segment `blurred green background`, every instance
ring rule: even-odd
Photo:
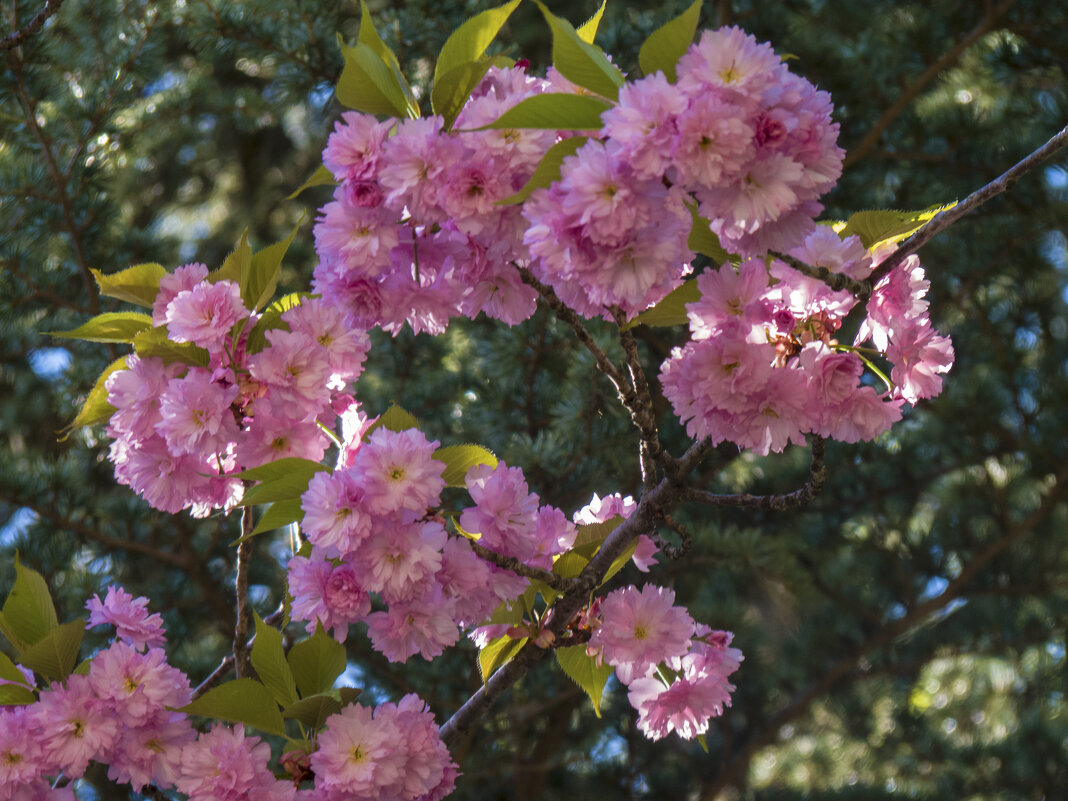
[[[698,542],[689,557],[653,571],[703,623],[733,630],[744,654],[733,707],[709,731],[707,751],[673,737],[651,744],[637,730],[623,690],[612,681],[601,721],[577,687],[546,662],[513,689],[455,755],[464,765],[456,799],[957,799],[996,801],[1056,799],[1068,784],[1065,637],[1068,603],[1068,459],[1068,158],[1049,162],[923,249],[934,323],[953,338],[957,359],[942,396],[911,411],[895,430],[872,445],[830,444],[827,488],[810,507],[790,513],[683,510]],[[311,173],[340,108],[331,91],[342,67],[334,33],[356,39],[360,8],[350,1],[67,0],[43,30],[0,58],[0,591],[12,586],[14,554],[45,574],[67,619],[112,581],[151,598],[168,622],[174,659],[198,683],[228,648],[236,516],[199,521],[155,512],[113,481],[101,429],[57,436],[116,349],[47,337],[115,305],[96,295],[88,270],[114,271],[139,262],[219,264],[247,225],[255,248],[283,238],[303,213],[307,222],[284,264],[283,291],[306,288],[314,263],[310,219],[330,195],[324,187],[285,199]],[[1068,35],[1057,4],[1039,0],[895,2],[880,0],[708,1],[702,25],[738,24],[793,58],[791,68],[833,94],[848,160],[842,182],[825,200],[828,218],[867,208],[920,208],[965,196],[1034,149],[1068,122]],[[524,469],[535,492],[570,513],[594,493],[637,492],[636,438],[586,354],[541,310],[521,327],[457,321],[442,338],[377,336],[358,395],[374,414],[394,400],[419,416],[428,435],[448,444],[477,440]],[[351,674],[381,700],[417,690],[444,720],[479,683],[472,647],[465,644],[433,664],[390,665],[356,633],[349,641]],[[370,2],[378,30],[425,92],[434,57],[448,32],[489,2]],[[720,448],[701,478],[716,491],[786,492],[805,480],[808,454],[795,448],[775,459],[744,457]],[[648,33],[687,4],[616,1],[607,8],[597,42],[635,75],[637,48]],[[543,68],[549,56],[548,34],[534,4],[518,9],[496,46]],[[257,542],[251,593],[261,614],[277,608],[286,541],[274,535]],[[0,0],[0,29],[5,34],[28,22],[40,4]],[[78,787],[83,798],[128,798],[97,766]],[[658,363],[683,333],[660,329],[640,334],[651,365]],[[579,24],[597,7],[578,0],[547,5]],[[665,439],[678,452],[683,434],[665,418]]]

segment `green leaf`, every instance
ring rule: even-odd
[[[222,684],[210,690],[190,704],[177,710],[189,714],[249,725],[265,732],[285,736],[285,723],[271,692],[261,683],[249,678],[240,678]]]
[[[604,0],[593,16],[575,30],[577,34],[582,41],[592,45],[594,41],[601,20],[606,7],[607,0]]]
[[[638,325],[646,325],[652,327],[667,327],[688,324],[686,304],[693,303],[699,300],[701,296],[695,279],[691,278],[687,280],[651,308],[641,313],[623,325],[621,330],[628,330]]]
[[[282,260],[300,228],[301,223],[299,220],[288,237],[261,250],[252,256],[250,273],[246,285],[242,286],[242,297],[247,307],[252,310],[257,310],[263,307],[273,295],[280,277]]]
[[[13,661],[4,653],[0,650],[0,679],[10,682],[14,682],[28,686],[26,678]]]
[[[295,702],[298,698],[295,681],[284,651],[281,632],[265,623],[257,613],[253,611],[256,633],[251,652],[252,665],[260,679],[278,703],[284,707]]]
[[[331,694],[336,694],[343,707],[354,703],[362,693],[362,689],[350,687],[341,687],[331,691]]]
[[[417,116],[411,114],[404,90],[393,69],[367,44],[359,43],[354,47],[345,46],[339,35],[339,40],[345,63],[336,91],[338,99],[344,106],[367,113],[394,117]]]
[[[341,711],[342,705],[340,701],[327,694],[316,694],[291,703],[283,708],[282,713],[284,718],[297,720],[314,730],[319,729],[330,716]]]
[[[107,402],[108,393],[106,387],[106,383],[111,374],[119,370],[126,369],[126,357],[122,356],[111,363],[99,376],[81,406],[75,418],[70,424],[60,431],[60,441],[65,440],[73,430],[82,427],[107,422],[116,409]]]
[[[481,446],[473,444],[455,446],[448,446],[440,448],[432,454],[434,459],[443,463],[447,466],[441,475],[447,486],[454,487],[465,487],[465,477],[469,469],[478,465],[487,464],[494,468],[498,465],[498,460],[492,452]]]
[[[262,482],[246,491],[240,505],[245,506],[295,500],[298,506],[300,497],[307,489],[309,482],[316,473],[329,470],[329,468],[317,462],[297,457],[288,457],[236,474],[239,478]]]
[[[59,338],[71,338],[100,343],[131,343],[140,332],[152,328],[152,316],[135,312],[116,312],[100,314],[72,331],[48,331],[51,336]]]
[[[115,298],[148,308],[152,307],[159,288],[159,281],[168,273],[162,265],[155,263],[142,263],[112,274],[106,275],[95,269],[90,269],[101,295]]]
[[[553,145],[542,158],[531,177],[517,193],[498,202],[498,205],[513,205],[523,203],[537,188],[546,188],[559,179],[564,159],[572,155],[589,139],[584,136],[574,136],[563,140]]]
[[[279,501],[272,503],[264,513],[249,536],[253,536],[278,529],[303,520],[304,514],[300,498]],[[243,538],[232,544],[242,542]]]
[[[33,692],[24,686],[5,684],[0,686],[0,706],[28,705],[36,702],[37,698]]]
[[[309,482],[314,474],[299,473],[270,481],[264,482],[247,490],[239,506],[249,506],[293,500],[299,502],[301,497],[308,488]],[[322,470],[328,469],[322,466]]]
[[[382,40],[375,27],[365,1],[361,0],[361,21],[358,38],[358,43],[366,46],[372,50],[392,72],[395,83],[400,89],[405,101],[405,111],[409,117],[415,118],[419,117],[418,103],[400,67],[397,57]]]
[[[721,265],[729,261],[735,261],[728,252],[723,249],[716,234],[710,228],[708,220],[700,216],[696,203],[687,203],[693,221],[687,244],[689,249],[706,256],[713,260],[716,264]]]
[[[601,717],[600,706],[604,687],[608,679],[614,672],[613,668],[607,664],[597,666],[596,661],[587,655],[585,645],[577,645],[555,649],[554,653],[563,672],[583,689],[591,699],[597,717]]]
[[[616,557],[611,564],[603,577],[599,586],[602,586],[617,574],[632,558],[639,540],[635,539],[625,548],[623,552]]]
[[[578,532],[571,550],[588,556],[592,556],[608,536],[623,522],[624,518],[620,515],[616,515],[602,523],[587,524],[578,526]]]
[[[244,297],[244,288],[247,284],[252,262],[252,252],[248,240],[248,229],[246,228],[243,232],[239,241],[232,252],[228,255],[220,268],[209,273],[207,278],[212,284],[224,280],[230,280],[240,287]]]
[[[60,625],[53,629],[42,639],[20,653],[20,660],[24,665],[52,681],[62,681],[68,677],[77,663],[86,622],[83,618]]]
[[[612,106],[608,102],[591,96],[562,93],[546,93],[527,98],[505,112],[494,122],[477,130],[492,129],[525,128],[571,130],[588,130],[601,128],[601,114]]]
[[[308,189],[319,186],[328,185],[335,186],[337,183],[333,175],[324,165],[320,165],[306,181],[286,198],[292,200],[296,198],[301,194]]]
[[[161,358],[165,364],[179,362],[192,366],[208,367],[209,361],[208,351],[191,343],[177,343],[170,340],[166,326],[159,326],[142,331],[134,338],[132,343],[135,351],[142,359],[154,358]]]
[[[314,634],[308,639],[295,644],[289,652],[288,661],[302,697],[327,692],[346,667],[346,656],[344,646],[334,640],[319,623]]]
[[[298,457],[286,457],[254,468],[248,469],[234,475],[238,478],[255,481],[272,481],[284,479],[295,474],[304,475],[309,479],[317,472],[330,469],[318,462]]]
[[[583,40],[569,22],[552,14],[540,0],[535,0],[553,33],[552,63],[563,76],[573,83],[609,99],[615,100],[624,81],[622,73],[607,58],[601,49]]]
[[[557,558],[554,562],[552,570],[553,573],[563,578],[574,578],[580,575],[582,571],[590,561],[589,557],[583,555],[575,551],[570,551]]]
[[[869,250],[882,243],[901,241],[923,228],[937,214],[956,205],[955,201],[944,205],[936,205],[919,211],[873,210],[857,212],[850,216],[845,227],[838,232],[842,238],[852,235],[857,235]]]
[[[524,615],[524,611],[520,603],[513,601],[502,601],[490,616],[481,625],[494,625],[506,623],[513,625],[517,625],[522,622]]]
[[[482,58],[477,61],[467,62],[456,67],[435,80],[431,96],[432,110],[443,117],[445,130],[449,130],[462,110],[471,93],[491,66],[509,66],[511,59],[501,56],[490,58]]]
[[[478,663],[484,685],[493,673],[513,658],[527,642],[527,637],[513,639],[507,634],[489,642],[486,647],[481,650],[478,657]]]
[[[521,0],[513,0],[507,4],[481,12],[465,22],[448,37],[440,52],[435,65],[433,78],[435,86],[441,78],[465,63],[477,62],[515,9]]]
[[[707,755],[708,751],[707,741],[705,734],[700,734],[695,738],[703,750]]]
[[[363,436],[363,440],[367,441],[372,433],[380,427],[392,431],[397,432],[418,427],[418,421],[413,415],[394,403],[367,429]]]
[[[45,580],[39,573],[22,565],[16,553],[15,560],[16,580],[0,611],[0,630],[18,651],[22,652],[40,642],[59,625],[54,605]],[[32,667],[23,660],[27,667]]]
[[[312,296],[308,292],[297,292],[288,294],[270,304],[262,314],[255,326],[249,333],[246,345],[246,352],[250,355],[261,351],[267,346],[266,331],[278,329],[288,331],[290,326],[281,319],[282,314],[290,309],[300,305],[303,299]]]
[[[693,41],[699,22],[702,0],[695,0],[689,8],[681,14],[650,34],[639,50],[639,64],[644,75],[649,76],[659,71],[663,73],[670,83],[674,84],[677,80],[676,65],[679,59],[687,50]]]

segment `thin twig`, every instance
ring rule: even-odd
[[[649,490],[657,483],[656,464],[674,460],[662,447],[659,438],[657,423],[652,407],[652,398],[649,384],[643,368],[636,340],[631,330],[624,327],[626,320],[621,309],[613,307],[612,313],[620,332],[620,338],[631,383],[635,396],[635,403],[633,407],[628,407],[633,422],[640,432],[640,462],[644,489]]]
[[[832,290],[839,291],[845,290],[862,300],[866,300],[871,294],[871,286],[865,282],[856,280],[842,273],[834,272],[825,267],[810,265],[791,255],[772,250],[768,254],[787,264],[794,269],[809,277],[820,281],[829,286]]]
[[[628,385],[625,377],[594,339],[577,314],[558,299],[552,288],[540,282],[528,268],[515,265],[524,282],[536,290],[545,302],[561,321],[571,327],[577,338],[594,357],[598,370],[608,377],[619,394],[622,402],[629,408],[635,401],[633,390]]]
[[[230,654],[222,659],[219,665],[197,686],[192,695],[192,699],[195,700],[219,683],[223,677],[234,667],[234,655]],[[280,607],[276,611],[264,618],[264,622],[269,625],[274,625],[284,619],[284,607]],[[246,649],[252,646],[254,637],[246,642]]]
[[[692,548],[693,540],[693,536],[691,532],[680,524],[670,514],[664,514],[664,523],[676,533],[680,537],[681,545],[677,546],[667,542],[658,537],[658,545],[666,554],[670,558],[674,560],[680,559],[687,555]]]
[[[824,463],[825,446],[823,438],[813,436],[810,476],[805,485],[791,493],[770,495],[734,494],[717,494],[691,488],[684,489],[684,496],[686,500],[716,507],[726,507],[760,509],[769,509],[780,511],[792,509],[809,503],[821,490],[826,478],[826,471]]]
[[[64,0],[47,0],[44,6],[32,20],[25,26],[0,40],[0,51],[6,51],[18,46],[27,39],[39,31],[46,21],[58,11]]]
[[[561,592],[565,592],[573,588],[575,582],[539,568],[529,566],[515,558],[505,556],[472,540],[466,540],[478,557],[497,566],[508,570],[518,575],[540,581]]]
[[[936,215],[922,228],[905,241],[885,260],[876,268],[866,282],[870,288],[876,286],[881,279],[939,233],[992,198],[1006,191],[1022,177],[1058,151],[1068,145],[1068,125],[1043,145],[994,180],[974,192],[962,201]]]

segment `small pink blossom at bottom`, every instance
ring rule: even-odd
[[[107,761],[119,735],[119,723],[109,706],[96,697],[86,676],[74,674],[68,677],[66,687],[56,683],[41,693],[38,703],[31,709],[32,725],[38,729],[37,738],[43,748],[42,762],[47,773],[62,772],[73,778],[82,777],[90,760]]]
[[[276,781],[268,766],[271,753],[270,746],[254,736],[246,737],[243,725],[239,724],[232,729],[222,725],[215,725],[210,732],[202,734],[197,741],[182,747],[180,772],[175,783],[179,791],[187,795],[190,801],[245,801],[250,798],[259,801],[292,801],[296,791],[291,782]]]
[[[27,706],[5,706],[0,708],[0,801],[8,801],[19,787],[27,786],[40,779],[45,766],[42,761],[42,747],[35,737],[27,736],[28,724]]]
[[[99,625],[115,625],[117,637],[140,650],[148,647],[158,647],[165,644],[165,631],[161,615],[157,613],[149,615],[146,608],[149,600],[143,596],[135,598],[121,587],[113,585],[108,587],[103,603],[96,593],[85,605],[90,614],[86,629]]]
[[[638,727],[646,736],[655,741],[673,731],[686,740],[706,733],[711,718],[721,715],[725,706],[730,706],[730,692],[734,687],[723,680],[699,678],[693,680],[679,679],[667,688],[659,678],[647,677],[634,680],[629,685],[628,700],[639,712]]]
[[[355,800],[377,798],[379,788],[397,781],[400,774],[398,767],[390,761],[390,756],[399,745],[393,736],[394,732],[374,721],[372,708],[353,703],[327,719],[325,728],[318,738],[318,748],[311,756],[311,768],[315,775],[316,790],[339,791],[338,796]]]
[[[195,740],[197,735],[187,716],[182,713],[163,711],[145,725],[127,729],[123,732],[109,765],[108,777],[117,782],[130,784],[133,790],[140,791],[145,785],[150,783],[161,789],[173,787],[178,775],[183,746]]]

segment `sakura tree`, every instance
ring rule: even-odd
[[[610,676],[623,686],[645,736],[702,740],[712,719],[727,712],[745,645],[675,603],[674,591],[655,582],[658,563],[685,559],[693,535],[672,516],[681,506],[792,509],[810,501],[825,483],[825,445],[876,439],[902,418],[902,408],[938,395],[955,353],[929,319],[928,281],[915,253],[930,237],[1008,185],[1068,140],[1066,131],[965,202],[913,212],[860,212],[845,220],[816,220],[843,167],[830,97],[797,74],[773,49],[737,28],[697,32],[701,0],[651,35],[640,50],[641,77],[624,75],[594,43],[603,8],[578,29],[537,3],[553,33],[553,66],[540,78],[526,64],[485,52],[520,0],[472,17],[447,40],[435,65],[430,107],[413,92],[366,10],[336,92],[347,108],[324,147],[322,166],[305,186],[334,184],[334,199],[317,212],[313,234],[318,261],[310,291],[274,298],[285,253],[300,231],[255,252],[244,236],[223,264],[141,265],[94,275],[101,293],[147,310],[103,313],[61,336],[133,347],[99,376],[73,426],[105,425],[116,479],[163,513],[240,516],[233,651],[197,686],[168,662],[160,617],[118,586],[87,601],[88,619],[59,623],[43,577],[23,566],[0,616],[0,627],[19,659],[0,658],[0,799],[74,798],[73,783],[93,761],[107,765],[110,779],[159,798],[176,791],[190,798],[440,799],[452,792],[461,770],[449,752],[501,695],[550,654],[597,706]],[[486,317],[515,326],[540,305],[551,309],[589,352],[633,423],[642,493],[635,499],[606,486],[581,509],[565,511],[531,490],[522,468],[497,459],[493,443],[450,442],[448,431],[427,431],[399,404],[377,414],[361,405],[359,379],[370,351],[368,330],[443,334],[452,319]],[[440,725],[417,695],[372,705],[360,702],[361,687],[334,687],[346,667],[345,641],[359,636],[391,663],[435,659],[466,636],[478,646],[482,688]],[[695,477],[701,463],[724,442],[763,457],[792,446],[811,449],[810,478],[799,488],[770,495],[712,494]],[[248,572],[259,542],[279,530],[289,538],[287,603],[263,617],[249,605]],[[689,338],[659,364],[644,363],[635,334],[638,327],[679,327]],[[654,382],[693,442],[674,454],[661,441]],[[114,643],[79,662],[82,633],[100,624],[115,627]],[[608,584],[630,562],[651,579],[641,586]],[[617,342],[606,348],[589,331],[595,318],[612,324]],[[309,635],[287,649],[281,631],[292,623]],[[196,717],[228,722],[197,730]]]

